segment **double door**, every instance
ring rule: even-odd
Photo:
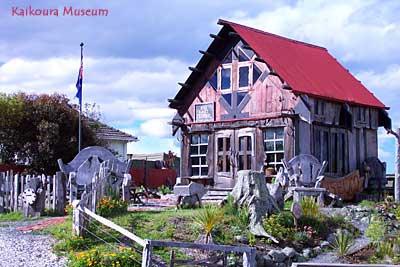
[[[216,187],[225,188],[231,188],[234,186],[237,176],[237,172],[241,170],[254,170],[255,162],[255,150],[254,152],[255,142],[254,129],[244,128],[245,129],[231,130],[222,130],[215,133],[215,164],[214,168],[215,172],[214,181]]]

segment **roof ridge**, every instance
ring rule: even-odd
[[[255,28],[254,28],[244,25],[229,21],[223,19],[219,19],[217,23],[221,25],[234,25],[246,28],[253,31],[258,32],[263,34],[268,35],[285,40],[299,44],[311,47],[316,48],[323,50],[328,51],[327,48],[313,44],[293,39],[287,37],[272,33],[268,32]]]

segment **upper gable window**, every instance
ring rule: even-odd
[[[239,88],[241,88],[248,87],[250,84],[250,65],[247,65],[243,66],[239,66],[239,73],[238,77],[239,81]]]
[[[231,88],[231,67],[222,67],[221,70],[221,90],[226,90]]]

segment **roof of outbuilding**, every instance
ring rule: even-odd
[[[95,128],[96,135],[99,139],[106,140],[115,140],[132,142],[134,141],[138,141],[138,138],[134,136],[117,129],[114,128],[103,123],[98,122],[96,122],[100,124]]]
[[[352,104],[356,104],[380,108],[386,108],[384,104],[378,99],[358,80],[331,55],[329,53],[326,48],[294,40],[224,20],[219,20],[218,23],[224,26],[219,35],[226,35],[226,28],[237,33],[243,41],[247,43],[256,53],[260,57],[290,86],[294,93],[303,94],[320,98]],[[182,87],[176,96],[175,100],[182,100],[183,96],[188,95],[187,88]],[[215,46],[216,40],[214,40],[207,51],[215,53]],[[192,73],[187,80],[186,84],[190,83],[198,74]],[[204,55],[197,65],[204,65],[206,55]],[[174,107],[174,103],[170,103],[170,107]]]

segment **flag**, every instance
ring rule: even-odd
[[[79,103],[81,106],[82,102],[82,88],[83,72],[83,63],[81,59],[81,65],[79,71],[79,73],[76,85],[77,91],[76,96],[79,100]]]

